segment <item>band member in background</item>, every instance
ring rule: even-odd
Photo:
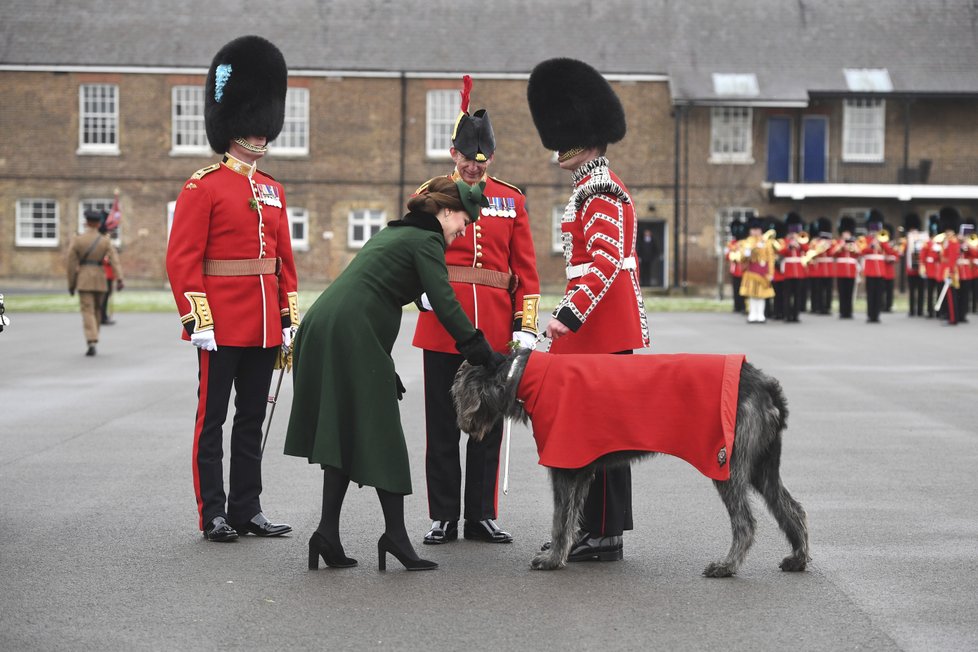
[[[99,337],[101,318],[101,308],[106,290],[106,278],[102,265],[103,258],[108,258],[119,290],[123,288],[122,272],[117,253],[108,236],[100,232],[99,228],[105,215],[103,211],[90,210],[85,212],[86,228],[84,232],[73,237],[68,247],[67,260],[67,277],[69,294],[73,295],[78,291],[84,333],[87,345],[86,356],[95,356]]]
[[[552,353],[626,353],[649,346],[649,329],[635,264],[637,229],[633,200],[621,179],[612,171],[606,153],[608,144],[620,141],[626,134],[625,110],[609,83],[591,66],[579,60],[559,58],[542,62],[532,70],[527,88],[528,107],[544,147],[558,152],[558,165],[572,174],[572,194],[560,221],[567,280],[565,291],[548,324],[545,333],[552,338]],[[623,531],[632,529],[630,469],[626,467],[598,469],[584,505],[582,528],[570,552],[569,561],[601,560],[608,561],[623,559]]]
[[[895,284],[897,265],[900,251],[898,246],[896,246],[892,240],[895,230],[891,224],[883,223],[883,230],[891,240],[889,243],[893,252],[884,253],[883,280],[883,290],[881,311],[887,313],[892,312],[892,308],[894,297]]]
[[[942,233],[934,239],[939,242],[941,248],[938,266],[938,278],[941,279],[942,287],[941,291],[944,295],[943,305],[945,317],[948,325],[957,325],[963,316],[960,310],[960,281],[958,261],[961,254],[961,243],[957,232],[960,222],[960,215],[954,207],[942,207],[938,212],[939,227]]]
[[[855,222],[853,218],[845,216],[840,219],[838,230],[839,236],[834,242],[828,254],[833,260],[833,264],[839,298],[840,319],[852,319],[855,282],[858,271],[858,262],[854,235],[855,227]]]
[[[807,265],[811,296],[811,313],[819,315],[830,315],[832,304],[832,286],[833,278],[832,274],[833,262],[828,252],[832,245],[832,222],[825,217],[819,217],[814,224],[814,236],[803,259]]]
[[[972,221],[962,220],[957,234],[960,245],[960,250],[957,262],[959,283],[958,297],[959,301],[958,310],[958,323],[968,323],[967,315],[971,311],[972,285],[976,282],[973,273],[974,266],[972,262],[975,246],[978,242],[975,233],[975,226]]]
[[[506,351],[508,341],[517,341],[521,347],[533,348],[536,344],[539,285],[534,248],[524,194],[516,187],[486,174],[494,158],[496,144],[490,118],[485,108],[468,114],[471,79],[467,74],[463,79],[461,110],[453,128],[451,154],[456,166],[451,178],[472,185],[485,183],[484,194],[490,204],[464,237],[456,238],[444,253],[451,285],[467,317],[485,336],[493,350]],[[413,344],[423,350],[426,427],[426,480],[431,527],[422,541],[426,544],[443,544],[457,539],[459,515],[464,516],[463,537],[493,543],[510,543],[514,538],[495,523],[498,511],[498,472],[503,420],[480,442],[466,436],[465,479],[463,494],[459,449],[460,429],[449,389],[463,360],[454,340],[423,299]]]
[[[904,230],[904,238],[901,253],[908,286],[909,317],[923,316],[924,302],[924,288],[927,277],[921,274],[922,260],[921,255],[928,241],[927,234],[921,230],[921,221],[918,213],[910,212],[904,216],[903,224]]]
[[[746,310],[744,297],[740,293],[740,288],[744,265],[740,248],[740,243],[747,235],[747,225],[742,219],[738,218],[730,223],[730,239],[726,245],[725,254],[726,258],[729,262],[729,270],[731,281],[733,300],[733,313],[744,314]]]
[[[774,238],[770,240],[774,250],[775,259],[774,264],[774,274],[771,283],[774,294],[766,305],[766,316],[775,320],[784,320],[786,313],[786,293],[784,287],[785,276],[782,264],[783,260],[780,253],[787,234],[787,227],[782,219],[769,215],[765,233],[773,232]]]
[[[292,531],[290,525],[270,523],[261,510],[261,437],[272,373],[280,349],[290,346],[293,327],[298,326],[297,283],[283,186],[255,166],[283,127],[287,81],[286,62],[277,47],[259,36],[244,36],[225,44],[213,59],[205,83],[205,129],[211,149],[224,156],[222,162],[198,170],[185,184],[177,200],[166,258],[167,272],[184,330],[183,337],[197,348],[199,368],[198,407],[194,423],[193,474],[200,528],[208,541],[231,541],[243,533],[275,537]],[[223,429],[232,387],[235,391],[235,412],[231,434],[229,493],[225,494],[223,478]]]
[[[937,238],[939,234],[939,222],[937,214],[931,214],[928,219],[928,239],[922,250],[921,275],[925,277],[925,281],[927,318],[935,318],[936,314],[935,306],[941,283],[938,272],[941,247],[940,242]]]
[[[867,318],[867,323],[879,323],[879,317],[883,307],[885,272],[885,255],[897,255],[890,245],[886,236],[880,235],[883,228],[883,216],[877,209],[871,209],[866,222],[867,235],[859,239],[857,253],[861,260],[863,274],[866,286]]]
[[[799,213],[791,212],[785,218],[786,235],[782,241],[779,253],[783,277],[782,288],[784,295],[783,308],[785,321],[790,323],[799,321],[799,314],[804,298],[804,286],[806,272],[802,256],[808,251],[809,235],[803,231],[804,224]]]
[[[739,293],[748,300],[748,323],[762,323],[766,322],[765,311],[766,300],[776,296],[772,284],[775,273],[775,262],[777,246],[772,238],[763,231],[763,224],[760,218],[750,218],[747,224],[748,232],[747,238],[741,241],[741,255],[744,262],[744,269]]]

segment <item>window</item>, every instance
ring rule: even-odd
[[[565,206],[554,206],[552,210],[552,244],[551,249],[552,253],[558,254],[563,253],[562,236],[561,224],[563,215],[565,210]]]
[[[289,207],[287,211],[290,228],[290,233],[291,243],[293,250],[306,251],[309,249],[308,229],[308,212],[303,208]]]
[[[210,150],[206,135],[204,116],[204,88],[200,86],[174,86],[171,93],[172,114],[171,119],[171,154],[207,155]]]
[[[269,148],[269,153],[273,155],[309,155],[309,91],[305,88],[288,88],[285,106],[285,116],[282,131]]]
[[[459,112],[459,95],[457,90],[434,90],[427,93],[426,142],[426,156],[436,158],[446,158],[450,156],[451,138],[455,120]]]
[[[715,229],[715,251],[717,256],[722,256],[727,242],[732,236],[730,227],[732,222],[739,219],[746,225],[749,220],[757,215],[756,209],[746,207],[722,207],[717,211]]]
[[[169,201],[166,206],[167,216],[167,240],[169,240],[170,232],[171,234],[175,210],[176,201]]]
[[[351,248],[358,248],[363,246],[372,236],[377,234],[383,226],[385,221],[385,213],[379,210],[365,209],[353,210],[349,213],[348,234],[348,246]]]
[[[713,107],[711,118],[711,163],[753,163],[752,154],[752,109],[748,107]]]
[[[884,162],[885,102],[880,99],[851,99],[845,101],[843,117],[843,160],[847,162]]]
[[[78,233],[83,233],[86,227],[85,212],[90,210],[105,211],[107,214],[111,212],[114,201],[113,197],[106,199],[89,199],[83,200],[79,203],[78,212]],[[121,244],[120,233],[120,227],[118,227],[109,232],[110,237],[114,246],[118,248]]]
[[[22,246],[58,247],[58,223],[59,219],[57,202],[52,199],[22,199],[17,201],[16,214],[16,230],[15,245]]]
[[[93,154],[119,154],[118,137],[118,86],[107,84],[90,84],[80,86],[79,95],[79,120],[80,136],[78,153]]]

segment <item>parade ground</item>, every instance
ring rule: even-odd
[[[807,573],[788,574],[777,567],[789,547],[759,499],[754,502],[758,531],[754,547],[734,579],[706,579],[702,568],[725,555],[730,542],[729,519],[710,481],[685,462],[664,457],[633,468],[635,530],[625,534],[623,562],[573,564],[558,572],[531,571],[528,561],[550,534],[551,490],[528,429],[514,428],[509,493],[499,497],[499,524],[516,537],[510,546],[460,540],[444,546],[419,545],[429,525],[424,478],[424,424],[421,354],[409,345],[417,314],[406,311],[393,357],[408,391],[401,405],[415,491],[405,503],[407,525],[420,554],[441,564],[434,572],[411,573],[390,557],[386,573],[377,570],[377,542],[384,525],[374,489],[351,487],[340,522],[346,553],[360,561],[358,568],[307,570],[307,542],[320,517],[322,474],[318,466],[282,454],[292,394],[290,375],[284,381],[265,452],[263,506],[271,520],[293,524],[293,535],[278,539],[245,538],[222,544],[203,541],[198,528],[190,462],[197,384],[195,349],[181,339],[176,313],[122,313],[103,332],[96,357],[88,358],[78,313],[15,313],[7,303],[11,324],[0,335],[0,650],[24,651],[232,649],[239,650],[917,650],[978,650],[978,319],[955,328],[898,313],[883,314],[882,324],[803,314],[801,324],[751,324],[731,313],[650,313],[654,352],[745,353],[750,362],[781,380],[791,409],[781,457],[784,483],[807,510],[813,557]]]

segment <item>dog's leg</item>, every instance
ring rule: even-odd
[[[779,471],[781,447],[781,439],[779,435],[756,462],[752,472],[751,482],[754,487],[764,498],[769,508],[792,547],[792,553],[783,559],[780,565],[781,570],[792,572],[805,570],[809,557],[809,549],[807,517],[803,507],[791,495],[782,483]]]
[[[587,495],[590,482],[594,475],[593,466],[580,469],[550,469],[554,502],[551,548],[538,552],[531,561],[531,568],[538,570],[551,570],[565,567],[579,523],[581,510]]]
[[[731,466],[731,479],[727,481],[713,481],[728,511],[731,520],[732,542],[726,558],[722,561],[710,563],[703,571],[703,575],[710,577],[730,577],[737,572],[753,542],[756,523],[751,511],[746,481],[733,472],[733,466]]]

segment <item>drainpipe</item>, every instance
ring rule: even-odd
[[[407,80],[405,71],[401,71],[400,76],[400,95],[401,111],[400,134],[399,171],[398,196],[398,202],[393,215],[399,215],[403,212],[405,203],[404,195],[405,175],[405,171],[407,116]]]
[[[677,288],[679,281],[679,243],[680,221],[680,132],[683,109],[681,105],[676,105],[673,112],[674,120],[674,212],[673,245],[673,265],[674,269],[672,287]]]
[[[688,293],[688,241],[689,237],[688,210],[689,203],[688,196],[688,191],[690,183],[689,178],[689,156],[688,152],[689,144],[689,117],[687,112],[684,116],[683,145],[684,149],[683,156],[683,163],[684,169],[683,176],[684,180],[683,187],[683,262],[682,285],[684,295]]]

